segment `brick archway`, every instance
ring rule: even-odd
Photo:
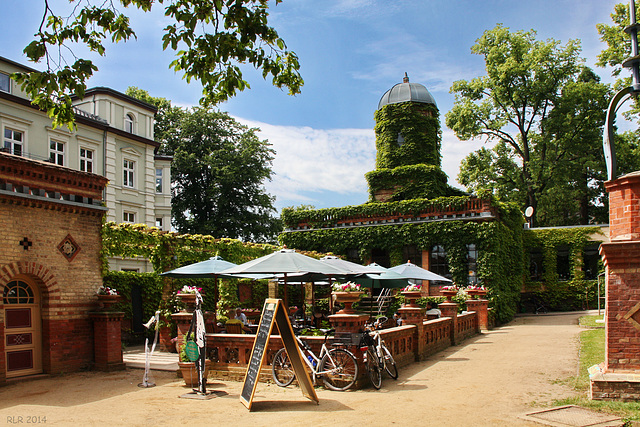
[[[5,285],[15,277],[20,275],[24,275],[28,276],[34,280],[38,286],[41,293],[42,299],[45,303],[52,299],[56,299],[54,295],[59,292],[58,286],[53,273],[46,267],[38,263],[32,262],[15,262],[0,267],[0,287],[4,288]]]
[[[48,324],[49,312],[49,308],[52,300],[60,299],[59,294],[60,290],[54,274],[50,269],[45,266],[35,262],[28,262],[15,262],[0,266],[0,296],[6,285],[17,278],[26,278],[37,287],[39,295],[40,303],[39,319],[41,323],[38,328],[40,332],[38,339],[41,341],[41,352],[40,354],[42,371],[46,372],[50,372],[51,366],[50,337]],[[6,370],[7,362],[5,356],[5,335],[4,331],[6,319],[3,317],[0,324],[0,381],[6,380]],[[4,315],[5,305],[0,297],[0,314]]]

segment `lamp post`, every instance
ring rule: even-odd
[[[619,91],[613,98],[608,107],[604,131],[603,144],[608,179],[609,181],[617,177],[617,168],[615,150],[613,142],[615,115],[620,106],[631,96],[636,97],[640,92],[640,56],[638,53],[638,40],[637,38],[639,25],[636,21],[635,4],[635,0],[630,0],[630,25],[623,30],[631,36],[631,56],[622,62],[622,66],[626,68],[630,68],[632,73],[632,85]]]

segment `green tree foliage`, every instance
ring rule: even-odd
[[[605,168],[600,159],[601,133],[609,92],[592,71],[581,65],[579,41],[569,41],[564,47],[556,40],[537,41],[535,32],[511,32],[499,24],[495,29],[486,31],[472,48],[472,53],[484,56],[487,75],[468,81],[455,81],[451,89],[455,96],[454,108],[446,114],[446,124],[462,139],[484,138],[497,144],[491,149],[484,148],[468,156],[462,163],[459,179],[467,188],[480,194],[493,193],[505,200],[517,202],[521,207],[533,206],[538,225],[560,225],[591,222],[596,220],[594,209],[601,200],[601,186],[593,181],[602,180],[601,171]],[[554,198],[561,189],[567,197],[578,197],[577,205],[565,212],[560,205],[567,200]]]
[[[185,233],[211,235],[217,238],[225,237],[257,242],[273,241],[282,228],[280,221],[272,216],[275,211],[273,197],[266,193],[263,183],[272,176],[271,164],[275,153],[266,140],[260,141],[256,134],[259,129],[243,126],[225,113],[203,108],[186,109],[174,106],[164,98],[152,97],[147,91],[131,86],[125,93],[157,107],[155,139],[161,143],[160,152],[174,157],[172,163],[172,208],[173,224],[178,231]]]
[[[203,86],[202,106],[208,107],[225,100],[248,87],[241,70],[243,63],[262,71],[263,78],[271,77],[272,83],[279,88],[287,87],[290,94],[299,94],[303,81],[299,73],[299,62],[295,53],[288,50],[284,41],[268,23],[268,0],[122,0],[109,2],[72,0],[72,12],[68,17],[57,14],[45,0],[45,9],[34,39],[24,50],[28,58],[35,62],[43,61],[46,65],[45,72],[17,73],[12,76],[31,98],[33,103],[48,113],[56,127],[67,124],[73,130],[74,116],[71,96],[83,97],[87,81],[98,68],[90,59],[75,56],[73,49],[81,46],[104,57],[107,42],[115,43],[136,37],[128,17],[116,8],[132,6],[149,13],[153,7],[164,7],[164,14],[171,20],[161,35],[164,50],[169,48],[177,52],[177,58],[169,66],[177,72],[182,72],[186,81],[199,80]],[[64,52],[74,57],[72,62],[67,62]]]
[[[251,129],[237,122],[225,113],[201,108],[186,111],[175,132],[167,141],[168,152],[173,155],[172,170],[172,208],[173,224],[179,232],[194,234],[207,234],[217,237],[238,238],[247,241],[261,242],[273,240],[281,228],[280,222],[271,215],[275,212],[273,197],[266,193],[263,182],[272,176],[271,164],[275,153],[268,142],[257,137],[255,128]]]

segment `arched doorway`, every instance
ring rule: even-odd
[[[40,297],[37,287],[29,279],[23,278],[15,279],[6,284],[3,294],[4,314],[5,323],[4,332],[5,345],[6,377],[9,378],[37,374],[42,372],[42,348],[40,304]]]

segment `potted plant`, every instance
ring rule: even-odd
[[[421,285],[411,284],[402,289],[401,294],[408,300],[408,304],[405,306],[414,307],[418,307],[416,300],[422,296],[421,289]]]
[[[454,284],[455,285],[444,286],[440,288],[440,290],[441,294],[445,296],[447,298],[447,302],[450,303],[452,302],[451,299],[453,296],[457,295],[459,288]]]
[[[120,301],[121,297],[118,291],[114,288],[103,285],[98,289],[97,294],[98,300],[101,304],[101,311],[112,311],[112,306]]]
[[[356,311],[352,308],[352,304],[358,301],[364,292],[361,289],[359,284],[353,282],[341,283],[337,282],[332,285],[332,294],[337,302],[345,304],[345,308],[339,311],[338,314],[352,314]]]
[[[188,339],[187,335],[184,336],[182,345],[180,346],[179,359],[178,365],[183,379],[184,379],[186,386],[194,388],[198,386],[198,373],[196,367],[196,363],[189,358],[186,348],[188,341],[193,339],[193,334],[190,334]],[[206,382],[211,361],[206,358],[203,376],[204,381]]]
[[[482,296],[486,295],[487,292],[485,286],[471,285],[464,290],[474,299],[478,299],[478,297],[482,297]]]
[[[185,304],[187,312],[192,312],[195,310],[196,298],[196,292],[202,292],[202,288],[199,288],[195,286],[184,285],[178,292],[177,297]]]

